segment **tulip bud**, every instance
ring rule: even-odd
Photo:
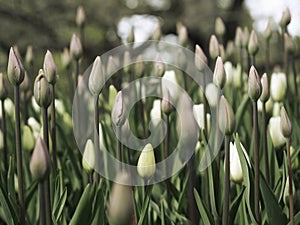
[[[227,42],[225,53],[226,57],[227,60],[229,58],[233,55],[234,51],[234,45],[233,40],[232,42],[231,40]]]
[[[259,46],[257,36],[255,31],[253,30],[252,29],[250,36],[248,46],[248,52],[252,55],[256,55],[259,49]]]
[[[153,32],[151,36],[151,40],[158,41],[160,40],[161,36],[161,28],[159,23]]]
[[[103,71],[102,64],[100,56],[97,56],[93,64],[90,75],[88,85],[89,85],[89,89],[92,94],[97,96],[98,95],[100,94],[101,90],[104,85],[105,81],[105,79]]]
[[[223,62],[221,57],[217,57],[216,63],[213,76],[213,80],[214,84],[222,90],[226,82],[226,73],[224,67]]]
[[[78,6],[76,13],[76,25],[79,27],[83,27],[85,23],[86,17],[85,12],[83,6],[79,5],[81,6]]]
[[[269,131],[272,142],[274,147],[277,148],[282,146],[286,141],[286,140],[281,131],[281,117],[277,116],[275,117],[271,117],[269,121]]]
[[[231,106],[228,102],[224,96],[221,96],[219,108],[219,127],[222,133],[226,134],[224,135],[232,135],[235,129],[235,116],[233,110]]]
[[[114,225],[128,225],[130,222],[132,218],[133,212],[133,195],[132,188],[129,186],[123,184],[126,183],[130,183],[130,178],[129,174],[122,172],[117,176],[116,181],[116,183],[114,183],[110,194],[109,197],[108,209],[107,209],[109,224]]]
[[[270,88],[270,94],[273,100],[279,102],[283,100],[285,96],[287,87],[287,82],[286,75],[283,73],[274,73],[271,75]]]
[[[142,55],[139,55],[136,60],[135,67],[135,74],[137,77],[141,77],[143,75],[144,71],[144,64]]]
[[[279,23],[281,27],[285,27],[289,24],[291,20],[291,16],[290,11],[288,7],[285,7],[287,8],[283,11],[281,19]]]
[[[29,126],[25,125],[24,125],[22,129],[23,133],[22,131],[22,146],[24,150],[29,151],[33,150],[33,149],[35,146],[35,139],[33,135],[33,133]]]
[[[241,164],[239,156],[237,149],[236,143],[232,144],[230,141],[230,180],[236,183],[241,183],[243,180],[243,173]],[[243,148],[244,148],[242,145],[240,146]]]
[[[161,108],[161,100],[157,99],[153,101],[153,106],[150,112],[150,114],[151,122],[155,125],[153,126],[157,126],[162,117],[161,112],[162,111]]]
[[[61,61],[62,65],[64,68],[68,68],[70,66],[71,62],[71,56],[69,51],[68,48],[64,48],[62,53],[61,54]]]
[[[166,67],[165,69],[165,65],[162,60],[159,54],[158,55],[157,53],[156,58],[154,65],[154,75],[160,77],[164,75]]]
[[[27,71],[24,71],[24,79],[20,86],[21,89],[25,92],[27,92],[30,88],[30,84],[29,77]]]
[[[281,109],[281,124],[280,122],[281,127],[281,131],[284,137],[286,138],[290,138],[292,133],[292,125],[290,120],[284,107],[284,105]]]
[[[170,114],[173,109],[174,109],[172,104],[171,103],[171,98],[169,90],[166,88],[164,88],[163,91],[163,97],[161,103],[161,108],[162,112],[163,112],[168,115],[169,114]]]
[[[49,83],[46,78],[42,69],[40,69],[39,73],[35,80],[34,85],[34,96],[37,103],[40,107],[42,107],[46,108],[50,105],[52,98],[52,94]]]
[[[117,61],[113,56],[109,56],[107,64],[107,68],[106,69],[108,77],[109,77],[115,73],[116,71],[117,73],[118,67],[119,65]]]
[[[124,52],[123,63],[123,69],[125,73],[130,73],[131,71],[131,57],[129,52],[127,51]]]
[[[199,105],[194,105],[193,108],[193,114],[196,121],[200,129],[204,129],[205,128],[204,123],[204,108],[203,104],[197,104]],[[207,127],[207,132],[209,135],[210,131],[210,123],[211,115],[208,113],[206,113]]]
[[[204,53],[200,46],[198,45],[196,45],[195,50],[195,65],[197,69],[201,71],[204,70],[207,65],[207,58]]]
[[[179,97],[176,88],[173,88],[173,86],[174,85],[178,85],[178,80],[177,82],[175,71],[171,70],[169,70],[165,72],[162,78],[162,90],[168,88],[169,94],[170,92],[170,97],[175,100]],[[173,84],[172,86],[171,84],[170,86],[170,81]]]
[[[91,173],[93,170],[95,166],[95,152],[94,145],[91,139],[88,139],[85,146],[83,154],[82,162],[82,166],[84,170],[88,173]]]
[[[225,35],[226,29],[225,25],[222,19],[223,18],[217,17],[215,21],[215,32],[217,36],[221,38]]]
[[[127,43],[133,43],[135,40],[134,31],[134,27],[132,26],[129,33],[127,37]]]
[[[283,201],[285,205],[289,205],[289,190],[290,186],[289,181],[289,177],[287,177],[284,191],[283,196]],[[293,193],[294,193],[295,193],[295,186],[293,181],[292,183],[292,187]],[[295,196],[297,195],[294,194],[293,196],[293,202],[295,205],[296,200]]]
[[[243,38],[244,40],[243,36],[243,32],[241,28],[241,27],[238,26],[236,29],[235,36],[235,45],[240,48],[243,46]]]
[[[260,79],[258,75],[257,71],[253,65],[252,65],[249,72],[248,85],[248,94],[251,99],[251,100],[256,101],[258,100],[260,96],[262,91],[262,87]]]
[[[185,46],[187,44],[188,36],[188,32],[186,26],[185,26],[180,22],[179,21],[176,25],[178,37],[179,44]]]
[[[31,66],[33,63],[34,56],[33,51],[33,49],[31,45],[27,46],[27,48],[25,58],[25,64],[29,66]]]
[[[269,89],[268,78],[266,73],[265,72],[262,76],[261,81],[262,88],[262,92],[260,98],[261,101],[263,102],[267,102],[267,100],[268,100],[270,96]]]
[[[286,33],[284,35],[285,42],[284,40],[285,46],[285,48],[289,54],[293,55],[294,54],[296,49],[294,41],[290,35]]]
[[[10,49],[8,61],[7,72],[8,78],[11,84],[16,85],[20,85],[24,79],[24,69],[22,64],[15,51],[13,47],[10,48]]]
[[[242,43],[243,47],[246,48],[247,48],[249,41],[249,32],[248,27],[244,27],[243,31],[243,35],[242,38],[243,36]]]
[[[186,68],[187,64],[187,59],[186,55],[182,49],[180,48],[177,53],[177,61],[179,68],[182,68],[184,70]]]
[[[154,175],[156,167],[154,151],[152,146],[151,144],[147,144],[143,149],[139,157],[137,167],[137,171],[139,175],[143,178],[148,179]]]
[[[270,20],[268,20],[267,25],[264,31],[263,35],[266,40],[270,40],[270,39],[272,35],[272,31],[270,23]]]
[[[4,78],[3,73],[0,73],[0,100],[3,101],[7,96],[7,94],[4,82]]]
[[[109,88],[109,96],[108,103],[110,108],[112,109],[114,105],[117,94],[117,91],[115,87],[113,86],[115,85],[110,85]]]
[[[45,53],[43,68],[45,75],[46,76],[49,83],[51,84],[55,84],[57,79],[57,72],[56,65],[53,58],[52,54],[48,49],[46,53],[46,55]]]
[[[224,46],[225,45],[221,44],[219,46],[219,51],[220,53],[219,54],[222,59],[225,59],[226,57]]]
[[[209,43],[209,53],[211,58],[215,60],[219,55],[220,54],[219,49],[219,44],[217,39],[215,35],[211,35]]]
[[[220,91],[218,87],[213,83],[209,83],[206,87],[205,94],[210,107],[216,107],[218,103],[218,99]]]
[[[70,53],[73,59],[78,60],[81,58],[83,51],[81,42],[79,38],[76,34],[73,34],[71,39],[70,46]]]
[[[115,126],[122,126],[124,124],[125,120],[126,119],[124,114],[125,114],[124,102],[123,97],[122,91],[119,91],[117,95],[115,100],[115,104],[114,105],[111,113],[112,121],[113,122]]]
[[[50,170],[50,158],[48,150],[46,145],[44,141],[41,137],[38,137],[36,143],[30,162],[30,171],[33,178],[34,179],[39,180],[43,180],[48,174]]]

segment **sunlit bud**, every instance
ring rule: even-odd
[[[27,71],[25,71],[24,74],[24,79],[20,86],[21,90],[24,90],[22,91],[27,92],[30,88],[30,84],[29,77]]]
[[[47,78],[48,82],[51,84],[55,84],[57,79],[57,72],[56,65],[53,58],[52,54],[48,49],[45,55],[43,67],[44,73]]]
[[[143,149],[139,157],[137,167],[137,171],[139,175],[143,178],[144,178],[148,179],[154,175],[156,167],[154,151],[152,146],[151,144],[147,144]]]
[[[266,102],[269,99],[270,95],[269,89],[268,78],[266,73],[264,73],[261,78],[262,92],[260,98],[260,99],[262,102]]]
[[[176,71],[170,70],[167,71],[166,70],[162,78],[162,90],[168,88],[168,90],[172,99],[175,100],[179,97],[178,94],[177,89],[174,87],[179,84],[178,83],[175,72]]]
[[[252,65],[249,72],[248,85],[248,94],[251,100],[256,101],[258,100],[262,92],[262,85],[258,74],[257,71],[253,65]]]
[[[277,117],[271,117],[269,121],[269,131],[272,142],[274,147],[276,148],[280,147],[286,142],[286,138],[283,135],[281,131],[281,117],[279,116],[275,116]]]
[[[102,64],[100,56],[97,56],[95,60],[94,61],[91,71],[88,84],[89,85],[89,89],[92,94],[97,96],[98,95],[100,94],[101,90],[104,85],[105,81],[105,79],[103,71]]]
[[[259,46],[257,36],[255,31],[253,30],[252,29],[250,36],[248,46],[248,52],[252,55],[256,55],[259,49]]]
[[[221,57],[217,57],[217,58],[216,62],[213,76],[213,80],[214,84],[222,90],[226,82],[226,73],[224,67],[223,62]]]
[[[33,135],[33,133],[30,127],[26,125],[24,125],[22,129],[23,133],[22,131],[22,146],[25,151],[32,151],[35,146],[35,139]]]
[[[111,114],[112,122],[113,122],[115,126],[122,126],[124,123],[126,118],[125,115],[125,111],[124,104],[123,95],[121,91],[119,91],[116,97],[115,101]]]
[[[46,78],[42,69],[39,72],[39,73],[35,80],[34,85],[34,96],[36,101],[40,107],[42,107],[47,108],[50,104],[53,96],[52,95],[52,94],[49,83]]]
[[[281,124],[280,122],[281,127],[281,131],[284,137],[286,138],[290,138],[292,133],[292,125],[287,113],[284,107],[285,106],[281,107]]]
[[[64,48],[62,53],[61,54],[61,61],[62,65],[64,68],[68,68],[70,66],[71,62],[71,56],[69,51],[68,48]]]
[[[125,73],[130,73],[131,71],[131,57],[129,51],[125,51],[124,53],[123,62],[123,69]]]
[[[115,101],[117,95],[117,91],[115,87],[113,86],[115,85],[110,85],[109,88],[109,99],[108,103],[111,109],[112,109],[115,102]]]
[[[250,36],[249,32],[248,27],[244,27],[243,31],[243,35],[242,38],[243,36],[242,43],[243,47],[246,48],[247,48],[249,41],[249,36]]]
[[[7,72],[8,78],[11,84],[14,85],[20,85],[24,79],[24,69],[22,64],[15,51],[13,47],[10,48],[10,49],[8,61]]]
[[[232,135],[235,129],[235,116],[233,110],[231,106],[224,96],[221,96],[219,108],[219,127],[222,133],[226,134],[224,135]]]
[[[195,50],[195,65],[197,69],[201,71],[205,69],[206,66],[207,68],[207,58],[204,53],[200,46],[198,45],[196,45]]]
[[[286,75],[283,73],[274,73],[271,75],[270,88],[270,94],[273,100],[279,102],[283,100],[285,96],[287,88],[287,82]]]
[[[285,187],[283,195],[283,201],[285,205],[289,205],[289,187],[290,189],[289,177],[287,177],[285,185]],[[293,203],[295,204],[296,201],[295,188],[294,182],[292,182],[292,189],[294,194],[293,195]]]
[[[299,167],[299,158],[297,157],[295,157],[293,161],[292,159],[292,166],[291,164],[292,170],[296,171],[294,170],[297,170]],[[290,149],[291,158],[293,158],[293,157],[296,152],[293,146],[291,146]]]
[[[83,51],[81,42],[79,38],[76,34],[73,34],[71,39],[70,46],[70,53],[73,59],[78,60],[81,58]]]
[[[219,98],[218,97],[220,93],[220,90],[214,83],[210,83],[206,85],[205,95],[210,107],[216,107],[218,103]]]
[[[187,59],[186,55],[182,49],[181,48],[178,50],[177,57],[177,61],[179,68],[185,69],[187,65]]]
[[[222,59],[225,59],[226,57],[225,48],[224,50],[224,46],[225,45],[221,44],[219,46],[219,54]]]
[[[153,32],[151,38],[151,40],[158,41],[160,40],[161,36],[161,28],[159,23]]]
[[[180,22],[179,21],[176,25],[178,37],[179,44],[183,45],[184,46],[186,45],[188,38],[188,32],[186,26],[185,26]]]
[[[219,49],[219,44],[217,39],[215,35],[211,35],[209,43],[209,53],[211,58],[215,60],[219,55],[220,54]]]
[[[113,56],[109,56],[107,64],[106,72],[107,70],[107,76],[110,77],[112,75],[117,72],[118,68],[119,65],[117,61]]]
[[[135,70],[135,74],[137,77],[141,77],[143,75],[144,71],[144,64],[142,55],[138,55],[137,60],[136,58],[135,68],[134,66]]]
[[[158,55],[157,53],[156,58],[156,59],[154,63],[154,75],[160,77],[164,75],[166,69],[166,65],[165,64],[162,60],[159,53]]]
[[[241,183],[243,180],[243,173],[241,164],[239,156],[237,149],[236,143],[232,144],[232,142],[230,142],[230,180],[236,183]],[[240,146],[243,148],[244,148],[242,145]]]
[[[240,48],[243,46],[243,38],[244,40],[243,36],[243,32],[241,28],[241,27],[238,26],[236,29],[235,36],[235,45]]]
[[[88,139],[85,146],[83,154],[82,162],[82,166],[84,170],[88,173],[91,173],[93,170],[95,166],[95,152],[94,145],[91,139]]]
[[[226,55],[226,59],[230,58],[233,54],[234,52],[234,45],[233,40],[232,42],[231,40],[227,42],[225,54]]]
[[[289,24],[291,20],[291,16],[290,11],[288,7],[286,7],[282,14],[282,15],[281,19],[279,23],[281,27],[285,27]]]
[[[50,168],[50,158],[48,150],[44,141],[41,137],[38,137],[36,143],[30,162],[30,171],[33,178],[33,179],[38,180],[42,180],[46,177],[49,172]]]
[[[270,20],[268,20],[266,27],[264,31],[263,35],[266,40],[270,40],[270,39],[272,35],[272,31],[271,27]]]
[[[127,43],[133,43],[135,40],[134,31],[134,27],[132,26],[129,33],[128,34],[126,41],[127,39]]]
[[[126,183],[130,184],[130,175],[124,172],[121,172],[117,177],[115,182],[109,195],[109,200],[107,210],[109,224],[114,225],[128,225],[130,222],[132,218],[133,214],[133,195],[132,188],[129,186],[123,184]]]
[[[79,27],[83,27],[85,23],[86,17],[84,9],[82,5],[78,6],[76,13],[76,25]]]
[[[150,114],[151,122],[155,125],[153,126],[157,126],[162,117],[161,112],[161,100],[157,99],[153,101],[153,106],[150,112]]]
[[[31,45],[27,46],[27,48],[25,58],[25,63],[27,66],[31,66],[33,63],[34,56],[33,51],[33,47]]]
[[[168,89],[169,88],[164,88],[163,91],[163,97],[161,103],[161,108],[162,112],[165,112],[163,113],[168,114],[174,109],[172,104],[171,103],[171,98],[170,93]]]
[[[193,111],[194,117],[200,129],[204,129],[205,128],[204,123],[204,108],[203,104],[198,104],[193,106]],[[210,123],[211,115],[208,113],[206,113],[207,127],[208,135],[210,132]]]
[[[226,29],[225,25],[222,19],[223,18],[217,17],[215,21],[215,32],[217,36],[221,38],[222,37],[225,35]]]

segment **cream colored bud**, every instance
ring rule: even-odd
[[[160,54],[158,54],[157,53],[156,58],[154,65],[154,75],[160,77],[164,75],[166,69],[166,65],[165,64],[162,60]]]
[[[238,26],[236,29],[235,36],[235,45],[240,48],[243,46],[243,38],[244,40],[243,35],[243,33],[242,28]]]
[[[219,48],[219,44],[217,39],[215,35],[211,35],[209,43],[209,51],[210,57],[214,60],[220,55]]]
[[[61,54],[61,61],[62,65],[64,68],[68,68],[70,66],[71,62],[71,56],[69,51],[68,48],[64,48],[62,53]]]
[[[230,141],[230,180],[236,183],[241,183],[243,180],[243,173],[241,164],[239,156],[237,149],[236,143],[232,144]],[[242,145],[240,146],[243,148],[244,148]]]
[[[136,58],[135,68],[134,66],[135,70],[135,74],[137,77],[141,77],[143,75],[145,67],[144,69],[144,63],[142,55],[138,55],[137,60]]]
[[[35,139],[33,135],[33,133],[30,127],[26,125],[24,125],[22,129],[22,146],[25,151],[30,151],[28,152],[32,151],[35,146]]]
[[[267,102],[270,97],[269,87],[267,74],[265,73],[264,73],[261,78],[262,92],[260,98],[261,101],[263,102]]]
[[[13,47],[10,48],[7,70],[7,75],[9,80],[12,85],[19,85],[23,82],[24,78],[24,69],[22,64],[15,51]]]
[[[31,45],[27,46],[27,48],[25,58],[25,64],[29,66],[31,66],[33,63],[34,56],[33,51],[33,47]]]
[[[70,53],[73,59],[78,60],[81,58],[83,51],[81,42],[79,38],[76,34],[73,34],[71,39],[70,46]]]
[[[244,27],[243,32],[242,46],[245,48],[247,48],[249,41],[250,34],[249,33],[248,27]]]
[[[280,122],[281,127],[281,131],[284,137],[286,138],[290,138],[292,133],[292,125],[287,113],[284,107],[285,106],[281,107],[281,124]]]
[[[109,56],[106,69],[107,73],[107,76],[110,77],[112,75],[117,72],[119,66],[118,62],[119,63],[113,56]]]
[[[122,126],[124,123],[126,118],[125,117],[125,110],[123,96],[122,91],[119,91],[116,97],[114,105],[111,113],[112,121],[113,122],[115,126]]]
[[[30,162],[30,171],[33,178],[34,179],[39,180],[43,180],[48,174],[50,170],[50,158],[48,150],[46,145],[44,141],[41,137],[38,137],[36,143]]]
[[[215,21],[215,32],[217,36],[221,38],[225,35],[226,29],[225,25],[222,19],[223,18],[217,17]]]
[[[156,167],[154,151],[152,146],[151,144],[147,144],[143,149],[139,157],[137,167],[137,171],[139,175],[143,178],[148,179],[154,175]]]
[[[95,152],[94,145],[91,139],[88,139],[85,145],[84,152],[83,151],[82,165],[83,169],[88,173],[91,173],[95,167],[95,163],[96,161],[95,156]]]
[[[283,195],[283,201],[285,205],[289,205],[289,190],[290,186],[289,181],[289,177],[287,177],[285,185],[285,187]],[[293,204],[295,204],[296,200],[295,187],[294,182],[292,182],[292,189],[294,194],[293,195]]]
[[[288,7],[286,7],[282,14],[282,15],[281,19],[279,23],[281,27],[286,27],[288,24],[289,26],[289,24],[291,20],[291,16],[290,11]]]
[[[281,147],[286,142],[286,138],[283,135],[281,131],[281,120],[280,116],[275,116],[277,117],[271,117],[269,121],[269,131],[272,142],[274,147],[277,148]]]
[[[226,134],[224,135],[232,135],[235,129],[235,116],[233,110],[231,106],[224,96],[221,96],[219,108],[219,127],[222,133]]]
[[[266,40],[270,40],[270,39],[272,35],[272,31],[271,27],[270,20],[268,20],[266,27],[264,31],[263,35]]]
[[[252,55],[256,55],[259,49],[259,45],[256,32],[253,30],[252,29],[250,36],[248,44],[248,52]]]
[[[183,45],[184,47],[187,43],[188,37],[188,32],[186,26],[185,26],[180,22],[179,22],[176,24],[178,37],[179,44]]]
[[[44,73],[47,78],[48,82],[51,84],[55,84],[57,79],[57,72],[56,65],[53,58],[52,54],[48,49],[45,55],[43,67]]]
[[[252,65],[249,72],[248,85],[248,94],[252,101],[256,101],[258,100],[260,96],[262,91],[262,87],[260,79],[258,74],[257,71],[253,65]]]
[[[193,105],[193,114],[196,121],[199,127],[199,128],[203,130],[205,128],[204,121],[204,108],[203,104]],[[211,124],[211,115],[208,113],[206,113],[207,129],[207,133],[210,134]]]
[[[272,98],[275,102],[279,102],[283,100],[285,96],[287,88],[287,82],[286,75],[283,73],[274,73],[271,75],[270,88],[270,94]]]
[[[39,73],[35,80],[34,85],[34,96],[36,101],[40,107],[42,107],[47,108],[50,104],[53,96],[52,95],[52,94],[49,83],[47,79],[44,74],[44,73],[42,69],[39,72]]]
[[[221,57],[218,56],[216,62],[213,76],[213,80],[214,84],[221,89],[225,86],[226,80],[226,73],[225,71],[223,62]]]
[[[218,103],[220,90],[214,83],[210,83],[206,85],[206,87],[205,94],[210,107],[216,107]]]
[[[159,122],[160,121],[162,117],[161,112],[162,111],[161,108],[161,100],[157,99],[156,98],[153,102],[153,106],[150,112],[150,114],[151,122],[155,125],[153,126],[158,126]]]
[[[161,103],[161,108],[162,112],[167,113],[165,114],[169,114],[174,109],[172,104],[171,103],[171,98],[170,93],[168,89],[169,88],[164,88],[163,91],[163,97]]]
[[[88,84],[89,85],[89,89],[92,94],[97,96],[98,95],[99,95],[105,83],[105,79],[103,71],[102,64],[100,56],[97,56],[95,60],[94,61],[91,71]]]
[[[195,65],[197,69],[201,71],[205,69],[206,66],[207,68],[207,58],[204,53],[202,49],[199,45],[196,45],[195,48]]]
[[[76,13],[76,25],[79,27],[83,27],[85,23],[86,17],[84,9],[82,5],[78,6]]]

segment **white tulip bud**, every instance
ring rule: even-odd
[[[236,183],[241,183],[243,180],[243,173],[241,164],[239,156],[236,145],[236,143],[232,144],[230,141],[230,177],[231,181],[232,181]],[[243,148],[244,148],[242,145],[240,146]]]
[[[286,75],[283,73],[274,73],[271,75],[270,90],[270,94],[273,100],[277,102],[279,102],[283,100],[285,96],[287,88],[287,82]]]
[[[275,116],[277,117],[271,117],[269,121],[269,131],[272,142],[274,147],[277,148],[282,146],[286,141],[286,140],[281,131],[281,120],[280,116]]]
[[[147,144],[142,151],[138,160],[137,169],[138,174],[143,178],[147,178],[148,179],[154,175],[156,167],[154,151],[152,146],[151,144]]]
[[[200,129],[204,129],[204,108],[203,104],[197,104],[199,105],[194,105],[193,108],[193,113],[196,121]],[[207,124],[208,134],[210,133],[210,125],[211,115],[208,113],[206,113]]]
[[[85,146],[82,160],[82,164],[83,168],[87,173],[91,173],[93,170],[95,166],[95,152],[94,145],[91,139],[88,139]]]

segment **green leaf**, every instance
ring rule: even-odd
[[[152,189],[153,185],[149,186],[147,186],[145,195],[146,195],[145,199],[143,203],[143,207],[140,214],[139,218],[138,225],[142,225],[144,221],[145,216],[147,212],[149,205],[151,194]]]
[[[64,208],[67,198],[67,188],[65,188],[56,205],[54,205],[53,210],[53,215],[55,219],[56,222],[59,223],[60,218]]]
[[[239,194],[232,203],[230,207],[230,213],[229,220],[229,224],[234,224],[234,221],[237,214],[238,209],[242,201],[244,192],[245,191],[245,187],[243,187]]]
[[[213,225],[214,223],[210,213],[209,214],[208,210],[202,202],[198,193],[196,189],[194,189],[194,194],[195,198],[198,208],[199,211],[204,224],[207,225]]]
[[[247,94],[245,94],[242,99],[241,103],[240,103],[235,115],[236,119],[236,128],[237,130],[240,124],[241,120],[243,117],[245,113],[245,111],[247,108],[248,104],[250,101],[250,100]]]
[[[164,216],[165,214],[163,201],[161,199],[161,208],[160,212],[161,216],[161,225],[165,225],[165,220]]]
[[[280,206],[274,194],[270,188],[267,184],[263,176],[260,176],[260,182],[261,196],[262,196],[268,217],[269,224],[276,225],[280,225],[289,223],[288,222],[286,217],[283,213],[283,211]]]
[[[4,213],[6,221],[6,222],[8,225],[12,225],[17,224],[18,218],[16,216],[15,212],[13,210],[9,200],[7,196],[2,187],[1,185],[0,187],[0,199],[1,205],[3,208]]]
[[[25,197],[25,207],[27,208],[36,191],[38,186],[38,182],[36,181],[32,183],[30,187],[26,190]]]
[[[101,178],[99,185],[98,186],[98,187],[95,199],[93,206],[93,213],[94,217],[91,224],[92,225],[106,224],[104,220],[105,218],[105,202],[103,190],[103,185],[105,184]]]
[[[294,224],[300,224],[300,212],[298,212],[294,217]],[[291,222],[290,222],[286,225],[291,225]]]

